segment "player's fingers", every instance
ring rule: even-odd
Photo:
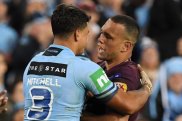
[[[149,81],[150,80],[147,74],[143,71],[142,70],[141,75],[142,79],[145,81]]]
[[[143,70],[144,71],[140,64],[137,64],[138,70],[139,68],[140,74]]]
[[[149,90],[150,94],[152,90],[152,84],[148,76],[140,65],[138,63],[138,68],[140,72],[141,77],[141,81],[140,79],[142,85],[147,86]]]
[[[3,94],[1,97],[0,95],[0,108],[3,104],[3,101],[5,97]]]
[[[7,112],[8,109],[6,108],[4,108],[2,112]]]
[[[94,96],[89,90],[87,93],[88,98],[89,97],[93,97]]]
[[[138,68],[140,72],[140,74],[142,78],[142,80],[146,81],[150,81],[149,77],[148,76],[140,65],[141,64],[138,64]]]
[[[141,73],[142,79],[142,83],[144,84],[148,83],[151,87],[152,84],[147,74],[143,71]]]
[[[151,92],[152,89],[152,83],[149,78],[147,74],[143,71],[141,72],[142,80],[142,85],[147,85],[149,88]]]
[[[8,91],[4,90],[0,92],[0,97],[7,94],[7,92]]]
[[[5,106],[6,105],[8,101],[8,97],[5,97],[2,101],[2,102],[1,106]]]
[[[3,108],[5,109],[0,109],[0,113],[2,113],[7,112],[7,108]]]
[[[6,97],[7,91],[5,90],[1,92],[0,95],[0,106],[4,106],[7,102],[8,98]]]
[[[141,81],[142,84],[146,84],[147,82],[151,87],[152,85],[152,84],[149,77],[148,76],[145,72],[145,71],[142,70],[140,73],[142,78]],[[142,69],[141,67],[140,69]]]
[[[145,78],[144,74],[145,76],[145,73],[143,69],[140,64],[137,64],[138,69],[140,73],[140,77],[142,78],[141,82],[143,85],[143,80],[144,82],[143,78]]]

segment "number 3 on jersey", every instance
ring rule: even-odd
[[[53,94],[51,89],[47,87],[35,86],[37,87],[32,87],[29,91],[29,93],[32,99],[32,107],[28,110],[27,115],[28,119],[31,120],[44,120],[48,119],[51,113],[53,100]]]

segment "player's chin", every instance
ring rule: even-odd
[[[102,60],[106,60],[106,58],[102,55],[98,54],[98,59]]]

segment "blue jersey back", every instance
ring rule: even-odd
[[[85,98],[86,91],[90,91],[99,99],[103,101],[109,100],[116,93],[117,87],[111,82],[110,82],[105,73],[98,65],[88,60],[81,59],[75,56],[73,52],[70,49],[63,46],[55,45],[51,45],[48,49],[41,53],[35,56],[30,62],[25,70],[23,79],[25,102],[25,108],[24,119],[25,121],[36,120],[43,121],[41,120],[56,121],[79,121],[81,113]]]

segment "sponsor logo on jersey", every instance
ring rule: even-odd
[[[33,74],[36,75],[52,75],[57,76],[66,77],[67,68],[67,64],[63,64],[48,62],[31,62],[30,67],[29,65],[29,69],[27,75]]]
[[[128,87],[127,88],[127,84],[119,82],[115,82],[115,83],[117,86],[117,87],[121,89],[125,92],[126,92]]]
[[[48,56],[57,56],[63,49],[52,47],[48,48],[43,54],[43,55]]]
[[[104,90],[105,89],[109,86],[111,82],[108,78],[103,70],[104,69],[99,68],[101,69],[98,70],[89,77],[92,79],[92,80],[94,84],[99,92],[103,92]]]

